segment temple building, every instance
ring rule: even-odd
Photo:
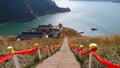
[[[17,39],[26,39],[39,38],[57,38],[62,30],[63,27],[62,24],[57,25],[59,26],[54,26],[51,24],[47,24],[49,25],[40,25],[36,28],[33,28],[21,33],[22,34],[18,36]]]

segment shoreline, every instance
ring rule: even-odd
[[[87,36],[87,35],[79,34],[79,32],[77,30],[74,30],[73,28],[69,28],[69,27],[63,27],[63,28],[68,28],[68,29],[71,29],[77,32],[79,35],[81,35],[81,36],[85,36],[85,37],[105,37],[105,36],[114,36],[114,35],[120,35],[120,33],[116,33],[116,34],[102,35],[102,36],[101,35],[98,35],[98,36]],[[0,35],[0,37],[17,37],[18,35],[3,35],[4,34]],[[2,24],[2,25],[5,25],[5,24]],[[1,23],[0,26],[1,26]],[[7,23],[6,23],[7,24]]]

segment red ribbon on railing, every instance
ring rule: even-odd
[[[38,48],[42,51],[43,51],[45,50],[41,47]]]
[[[94,52],[92,52],[93,56],[102,63],[109,68],[120,68],[120,66],[107,61],[100,57]]]
[[[55,49],[55,46],[53,46],[53,49]]]
[[[5,56],[0,56],[0,63],[1,63],[9,59],[15,54],[32,54],[33,53],[39,48],[38,47],[34,48],[28,50],[18,51],[12,54],[9,54]],[[42,49],[44,48],[39,47],[40,50],[42,51],[46,51],[50,50],[61,47],[59,46],[53,46],[55,47],[48,48]]]
[[[0,58],[0,63],[1,63],[11,58],[13,55],[9,54],[10,55],[2,56]]]
[[[78,49],[77,46],[69,46],[76,51],[80,50]]]
[[[91,52],[92,52],[93,56],[102,63],[109,68],[120,68],[120,65],[114,64],[106,60],[105,60],[97,55],[94,51],[98,50],[96,49],[98,48],[94,48],[85,52],[82,51],[82,49],[80,49],[76,46],[70,46],[70,48],[71,48],[77,52],[78,52],[82,55],[85,55]],[[107,52],[107,51],[106,50],[106,52]],[[115,54],[115,53],[114,52],[114,54]]]
[[[81,55],[85,55],[93,51],[94,50],[89,50],[85,52],[84,52],[81,50],[79,50],[79,52]]]
[[[31,48],[33,49],[26,50],[15,52],[15,54],[31,54],[35,52],[38,48]]]
[[[81,55],[85,55],[91,52],[92,51],[94,50],[89,50],[85,52],[82,51],[82,49],[80,49],[76,46],[70,46],[71,48],[75,50],[75,51],[80,53]]]
[[[54,48],[58,48],[57,44],[56,46],[55,44]]]
[[[5,56],[0,56],[0,60],[1,59]]]
[[[45,48],[46,51],[50,50],[50,48]]]

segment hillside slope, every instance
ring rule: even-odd
[[[61,8],[56,5],[54,1],[50,0],[0,0],[0,23],[2,23],[10,21],[28,21],[38,17],[42,15],[48,14],[50,13],[63,12],[70,11],[70,9],[68,8]]]

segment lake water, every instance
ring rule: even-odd
[[[47,15],[39,17],[35,20],[28,22],[13,22],[9,24],[0,25],[0,35],[18,35],[22,33],[20,32],[27,30],[27,29],[36,27],[40,24],[47,24],[51,23],[52,24],[57,25],[62,22],[63,26],[72,28],[78,31],[79,32],[86,32],[82,35],[93,36],[95,36],[108,35],[120,33],[120,3],[103,2],[96,2],[90,1],[92,2],[84,1],[56,1],[57,5],[61,7],[69,7],[71,10],[71,12],[60,13],[52,14]],[[99,29],[96,31],[91,31],[91,27],[92,28],[95,27]]]

